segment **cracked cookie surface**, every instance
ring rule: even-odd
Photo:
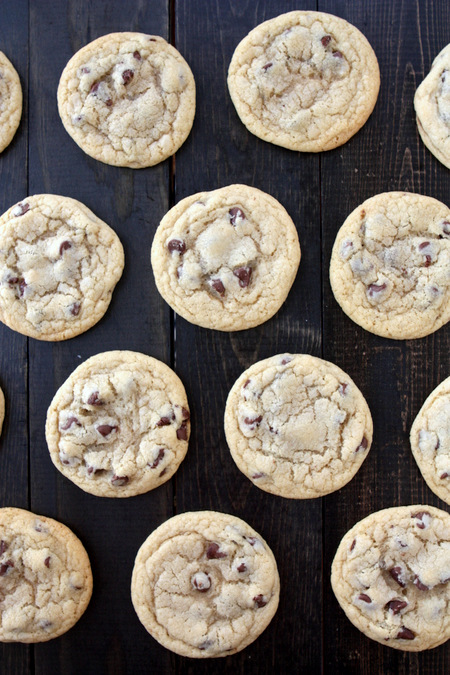
[[[279,599],[279,577],[274,556],[267,544],[254,529],[237,517],[213,511],[182,513],[165,522],[150,535],[138,551],[133,571],[131,590],[133,604],[140,620],[151,635],[162,645],[180,655],[199,658],[228,656],[241,650],[255,640],[268,625],[276,612]]]
[[[265,491],[285,497],[301,499],[318,497],[341,488],[355,475],[368,453],[372,439],[372,419],[365,399],[350,377],[334,364],[312,356],[303,354],[280,354],[256,363],[241,375],[230,390],[225,409],[225,433],[232,456],[238,467],[255,485]]]
[[[56,393],[47,413],[46,437],[52,461],[60,472],[85,491],[98,496],[115,497],[129,497],[154,489],[171,478],[186,454],[190,431],[189,410],[185,391],[180,379],[168,366],[154,358],[132,351],[113,351],[98,354],[87,360],[76,369]]]
[[[238,45],[233,55],[228,72],[228,85],[231,97],[240,118],[249,131],[266,141],[294,150],[309,152],[329,150],[343,144],[360,129],[367,120],[376,103],[380,83],[378,63],[372,48],[366,38],[355,26],[340,18],[326,13],[309,11],[293,11],[269,20],[256,27]]]
[[[358,523],[343,537],[332,564],[331,583],[337,599],[350,621],[367,636],[387,646],[406,651],[418,651],[435,647],[444,642],[450,637],[450,615],[448,609],[450,598],[450,514],[433,507],[422,505],[389,508],[372,514]]]
[[[22,113],[22,91],[19,77],[13,66],[4,53],[0,51],[0,152],[2,152],[10,143],[14,136],[19,125]]]
[[[7,507],[0,509],[0,642],[17,642],[30,643],[47,641],[66,632],[79,620],[88,605],[92,592],[92,575],[89,559],[81,542],[70,529],[58,521],[20,509]]]
[[[423,477],[432,491],[450,505],[450,377],[448,377],[427,398],[412,425],[410,435],[411,449]]]
[[[151,261],[157,287],[162,296],[177,313],[192,323],[208,328],[225,331],[234,331],[254,327],[271,318],[278,310],[286,298],[296,275],[300,259],[300,247],[295,226],[284,207],[271,196],[255,188],[238,184],[224,187],[213,191],[194,194],[182,200],[165,215],[156,232],[151,251]]]
[[[423,142],[436,158],[450,169],[450,43],[436,56],[428,74],[417,89],[414,99],[414,104],[418,129]]]
[[[58,88],[58,110],[66,130],[83,151],[98,160],[111,165],[139,168],[155,165],[175,153],[189,135],[195,115],[195,82],[190,68],[179,52],[161,37],[129,32],[107,34],[86,45],[73,56],[63,71]]]
[[[365,329],[380,336],[396,339],[409,339],[422,337],[436,331],[450,320],[450,210],[446,205],[433,198],[411,193],[389,192],[377,195],[365,201],[350,214],[338,232],[332,253],[330,265],[330,281],[335,298],[345,313],[354,321]]]
[[[48,194],[41,194],[28,197],[12,207],[0,217],[0,320],[14,330],[40,340],[57,341],[71,338],[89,329],[101,319],[109,306],[113,290],[122,273],[124,262],[123,248],[119,239],[113,230],[96,216],[83,204],[71,198]]]

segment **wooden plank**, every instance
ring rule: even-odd
[[[170,314],[155,289],[149,262],[151,240],[156,225],[168,207],[169,162],[139,171],[108,166],[85,155],[66,133],[58,117],[56,102],[56,91],[61,72],[74,51],[98,36],[117,31],[139,31],[168,36],[168,9],[165,0],[127,4],[126,11],[121,0],[98,3],[76,0],[65,3],[52,0],[45,3],[30,3],[30,29],[30,193],[50,192],[74,197],[84,203],[117,232],[125,248],[125,272],[114,292],[112,302],[104,318],[86,333],[71,340],[52,344],[30,340],[31,484],[33,510],[57,518],[73,529],[86,546],[93,567],[94,593],[86,613],[75,627],[60,639],[35,646],[35,673],[136,673],[145,670],[163,673],[170,671],[170,653],[159,647],[140,624],[131,604],[130,583],[135,554],[150,532],[173,513],[171,483],[144,495],[128,499],[98,498],[85,493],[60,475],[51,464],[44,436],[46,410],[55,392],[77,365],[93,354],[114,349],[137,350],[169,363],[171,351]]]
[[[444,673],[450,671],[448,645],[418,654],[403,653],[380,645],[362,635],[346,618],[333,596],[329,582],[331,562],[341,537],[356,522],[370,513],[386,507],[424,502],[449,510],[427,487],[420,475],[410,450],[409,431],[414,418],[427,395],[448,373],[449,331],[447,327],[424,339],[404,342],[385,339],[369,334],[345,316],[335,301],[330,288],[327,269],[336,233],[348,214],[367,197],[389,190],[404,190],[428,194],[449,203],[448,171],[433,158],[420,141],[415,123],[413,100],[415,89],[429,69],[432,59],[448,40],[446,29],[450,18],[448,4],[428,1],[382,3],[320,0],[318,9],[335,13],[353,23],[367,36],[379,58],[382,82],[379,98],[374,113],[364,128],[346,145],[321,157],[324,264],[323,276],[324,284],[323,335],[324,357],[335,362],[350,374],[366,396],[374,418],[374,442],[366,462],[348,486],[325,499],[324,556],[324,672],[334,673]]]
[[[218,2],[203,0],[195,3],[195,14],[190,3],[177,2],[175,6],[177,46],[191,65],[197,85],[198,105],[193,131],[177,156],[175,201],[198,191],[210,190],[233,183],[245,183],[270,193],[286,207],[297,226],[304,254],[298,276],[285,304],[275,317],[260,327],[229,334],[196,327],[176,316],[176,369],[186,383],[193,409],[193,433],[187,458],[177,477],[177,511],[209,509],[235,514],[248,522],[268,541],[277,559],[281,578],[281,599],[277,615],[262,636],[242,652],[214,663],[214,672],[271,673],[275,667],[281,672],[321,672],[321,500],[295,501],[272,496],[253,486],[236,467],[230,456],[223,430],[223,412],[228,391],[242,371],[260,359],[287,351],[320,354],[320,237],[318,156],[303,156],[261,141],[247,131],[238,118],[226,87],[228,66],[237,43],[256,25],[294,7],[292,2],[269,1],[258,3],[229,0]],[[176,673],[191,672],[190,663],[177,658]],[[194,666],[196,674],[209,672],[211,664],[200,662]]]
[[[27,509],[29,505],[28,466],[28,402],[27,387],[28,367],[27,338],[0,324],[0,385],[5,395],[6,407],[5,419],[0,440],[0,507],[12,506]],[[23,92],[23,110],[20,125],[11,143],[0,155],[0,213],[4,213],[14,203],[21,200],[27,193],[28,88],[28,0],[5,0],[1,6],[0,37],[0,49],[9,58],[19,75]],[[0,644],[0,662],[3,672],[13,675],[21,675],[29,672],[32,651],[29,646],[22,645]]]

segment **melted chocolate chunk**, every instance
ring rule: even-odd
[[[430,245],[430,242],[426,241],[421,243],[418,248],[420,250],[422,250]]]
[[[165,454],[165,450],[161,448],[159,451],[157,456],[153,463],[150,466],[151,469],[153,469],[157,467],[163,458]]]
[[[233,274],[239,279],[239,284],[242,289],[249,286],[252,273],[252,268],[247,266],[248,267],[239,267],[233,270]]]
[[[245,563],[242,563],[237,567],[237,571],[240,573],[245,573],[243,572],[247,571],[247,567]]]
[[[232,207],[229,211],[230,221],[231,225],[235,226],[236,225],[236,221],[245,220],[245,215],[243,211],[238,207]]]
[[[425,529],[426,525],[422,521],[424,516],[427,515],[427,516],[431,517],[429,513],[430,512],[423,511],[422,512],[418,512],[414,514],[411,514],[411,518],[415,518],[419,520],[420,522],[416,524],[419,529]]]
[[[415,633],[409,629],[404,626],[403,625],[401,629],[399,632],[396,637],[398,638],[396,639],[402,639],[413,640],[415,637]]]
[[[253,418],[246,417],[244,420],[244,423],[250,426],[259,426],[263,418],[263,417],[261,414],[260,416]]]
[[[206,552],[206,555],[208,559],[218,559],[227,557],[227,554],[219,550],[220,546],[216,543],[213,542],[208,545]]]
[[[365,436],[364,436],[361,442],[355,451],[356,452],[360,451],[358,450],[363,450],[367,449],[368,445],[368,441]]]
[[[353,551],[354,548],[356,544],[356,539],[354,539],[351,545],[349,550],[351,551],[349,552]]]
[[[429,587],[422,583],[417,575],[415,575],[413,582],[416,587],[420,590],[422,591],[426,591],[429,590]]]
[[[203,592],[207,592],[211,586],[211,579],[209,575],[200,573],[195,575],[192,579],[192,584],[197,591]]]
[[[50,566],[50,561],[51,557],[49,556],[45,558],[44,563],[47,568],[51,567]]]
[[[130,69],[128,69],[124,71],[123,70],[122,77],[124,85],[128,85],[130,83],[134,76],[134,71]]]
[[[108,107],[111,107],[113,104],[113,100],[110,98],[109,98],[105,101],[105,105]]]
[[[209,283],[210,283],[210,285],[219,295],[223,297],[225,293],[225,288],[223,282],[219,279],[211,279]]]
[[[268,69],[273,66],[273,63],[271,62],[269,62],[266,64],[261,68],[265,71],[263,72],[267,72]]]
[[[261,472],[260,473],[256,473],[251,476],[251,478],[255,480],[263,477],[267,474],[265,474]]]
[[[8,544],[3,540],[1,540],[0,543],[0,555],[2,555],[7,549],[8,548]]]
[[[64,425],[60,426],[60,429],[66,431],[64,430],[68,430],[74,423],[78,426],[82,426],[81,424],[76,417],[72,416],[70,417],[69,417]]]
[[[348,386],[348,383],[340,383],[339,389],[338,390],[341,395],[343,396],[347,395],[345,393]]]
[[[182,407],[182,418],[183,420],[187,420],[190,419],[190,412],[184,407]]]
[[[100,406],[104,404],[99,398],[99,393],[98,391],[91,394],[87,402],[89,405]]]
[[[119,487],[125,485],[129,482],[129,480],[128,476],[121,476],[113,475],[111,482],[115,487]]]
[[[136,60],[140,61],[142,58],[139,51],[136,50],[133,54],[133,56]]]
[[[448,477],[449,474],[446,472],[444,472],[444,473],[440,475],[440,479],[444,479]]]
[[[176,239],[174,239],[169,241],[167,245],[170,252],[179,252],[180,254],[184,254],[186,250],[186,245],[184,241]]]
[[[100,82],[94,82],[91,87],[90,89],[90,93],[93,94],[95,94],[97,91],[99,87]]]
[[[17,286],[18,286],[19,293],[19,297],[23,297],[24,290],[27,285],[27,284],[23,278],[19,277],[12,277],[8,279],[8,283],[10,287]]]
[[[369,604],[372,602],[371,598],[366,594],[362,593],[358,596],[358,599],[367,603]]]
[[[170,425],[171,421],[168,417],[161,417],[161,418],[156,424],[157,427],[160,427]]]
[[[17,217],[24,215],[30,209],[30,205],[26,202],[21,202],[23,203],[20,203],[14,208],[13,215]]]
[[[323,47],[327,47],[331,40],[332,39],[330,35],[326,35],[321,38],[321,43]]]
[[[332,56],[336,58],[342,58],[343,56],[341,52],[337,50],[332,52]]]
[[[405,583],[402,578],[402,568],[398,566],[395,566],[389,570],[389,573],[394,580],[402,587],[405,587]]]
[[[181,440],[187,440],[187,420],[186,420],[181,423],[181,425],[178,430],[177,428],[176,434],[178,439]]]
[[[78,315],[80,311],[80,307],[81,307],[80,303],[76,302],[72,305],[70,312],[71,311],[72,316],[78,316]]]
[[[259,609],[260,608],[261,608],[268,604],[267,603],[262,594],[259,594],[253,598],[253,600]]]
[[[389,602],[388,602],[386,606],[394,615],[399,614],[401,610],[405,608],[409,604],[405,601],[399,600],[393,600]]]
[[[72,246],[71,242],[70,242],[66,240],[61,243],[59,251],[60,255],[62,255],[64,251],[70,249]]]
[[[368,292],[370,297],[372,297],[376,294],[381,292],[387,288],[386,283],[385,283],[377,285],[378,284],[370,284],[368,288]]]
[[[5,576],[7,573],[9,569],[14,567],[14,564],[12,560],[8,560],[4,562],[6,563],[1,564],[0,569],[0,576]]]
[[[104,437],[108,436],[111,432],[118,429],[118,426],[113,426],[105,424],[106,425],[100,425],[97,427],[97,431]]]

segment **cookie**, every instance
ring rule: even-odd
[[[4,421],[5,409],[5,401],[3,392],[0,387],[0,434],[1,434],[3,422]]]
[[[334,364],[306,354],[280,354],[255,363],[238,378],[228,396],[225,412],[225,434],[232,456],[238,467],[256,486],[267,492],[289,498],[304,499],[318,497],[340,489],[355,475],[368,453],[372,439],[372,418],[364,397],[349,376]]]
[[[412,425],[410,435],[411,448],[416,461],[424,479],[432,491],[450,506],[450,377],[448,377],[427,398]]]
[[[13,642],[32,643],[48,641],[65,633],[79,620],[88,605],[92,592],[92,574],[88,556],[81,542],[68,527],[55,520],[19,508],[0,508],[0,642]]]
[[[423,142],[436,158],[450,169],[450,43],[436,56],[429,73],[417,89],[414,99],[414,104],[418,129]]]
[[[48,194],[41,194],[28,197],[12,207],[0,217],[0,320],[15,331],[40,340],[57,341],[71,338],[87,330],[100,320],[108,308],[115,285],[121,276],[124,264],[123,248],[115,232],[81,203],[71,198]]]
[[[271,196],[257,189],[244,185],[232,185],[212,191],[194,194],[182,200],[165,215],[156,232],[151,251],[151,261],[157,287],[162,296],[176,312],[190,322],[203,327],[226,331],[234,331],[254,327],[266,321],[276,313],[286,298],[296,275],[300,259],[300,248],[295,227],[284,207]]]
[[[406,651],[420,651],[438,646],[450,638],[450,615],[448,611],[450,596],[450,514],[430,506],[416,505],[390,508],[372,514],[356,524],[342,539],[332,564],[331,581],[333,590],[339,603],[351,622],[368,637],[384,645]]]
[[[132,602],[140,620],[149,633],[163,646],[182,656],[201,658],[228,656],[243,649],[255,640],[269,624],[277,609],[279,597],[279,577],[274,556],[267,544],[248,524],[234,516],[212,511],[200,511],[180,514],[165,522],[149,536],[138,551],[133,571],[131,588]]]
[[[10,143],[14,136],[19,125],[22,113],[22,91],[19,77],[13,66],[4,53],[0,51],[0,152],[2,152]]]
[[[157,164],[176,152],[189,135],[195,115],[195,82],[190,68],[179,52],[161,37],[130,32],[107,34],[86,45],[73,56],[62,73],[57,92],[59,114],[66,130],[83,151],[95,159],[111,165],[141,168]]]
[[[366,330],[380,336],[396,339],[409,339],[422,337],[434,332],[450,320],[450,211],[446,205],[430,197],[409,193],[389,192],[376,195],[357,207],[348,217],[338,232],[332,253],[330,267],[330,281],[335,298],[347,315]]]
[[[241,41],[234,52],[228,71],[228,84],[230,95],[240,119],[250,132],[264,140],[289,149],[305,152],[318,152],[332,149],[345,143],[365,124],[376,103],[380,84],[379,67],[374,51],[365,37],[356,27],[341,18],[321,12],[307,11],[293,11],[261,23]]]
[[[129,497],[154,489],[171,478],[186,454],[190,432],[189,409],[183,384],[174,372],[162,362],[140,353],[128,351],[112,351],[95,355],[77,367],[54,396],[47,414],[46,437],[52,461],[61,473],[85,491],[98,496],[115,497]]]

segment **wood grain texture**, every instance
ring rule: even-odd
[[[25,338],[0,324],[0,382],[7,400],[7,416],[0,442],[0,506],[18,505],[61,520],[81,538],[92,561],[95,592],[86,613],[73,629],[57,640],[34,646],[0,643],[0,675],[107,675],[234,673],[245,675],[283,674],[446,675],[450,670],[450,644],[419,654],[398,652],[371,641],[350,624],[333,596],[329,581],[331,561],[341,538],[353,524],[371,512],[388,506],[424,502],[449,510],[426,486],[412,457],[408,437],[412,421],[431,390],[449,374],[449,325],[425,339],[404,342],[387,340],[365,332],[341,311],[330,290],[328,268],[334,237],[348,214],[366,198],[387,190],[406,190],[431,195],[450,205],[450,174],[425,148],[416,129],[412,96],[435,56],[449,40],[450,6],[446,0],[197,0],[1,0],[0,47],[14,62],[24,85],[25,113],[14,142],[0,156],[0,212],[29,193],[51,192],[79,199],[116,230],[125,248],[125,269],[104,319],[83,335],[61,343],[47,343]],[[129,588],[135,553],[151,531],[173,514],[198,509],[225,511],[243,518],[265,537],[277,557],[281,580],[280,610],[262,636],[240,654],[212,661],[181,658],[163,648],[142,628],[132,607]],[[199,328],[174,315],[157,292],[150,265],[150,247],[154,232],[167,208],[190,194],[240,182],[265,190],[283,204],[297,225],[302,251],[300,270],[285,304],[273,319],[254,329],[229,334]],[[351,375],[366,397],[374,419],[374,444],[360,471],[346,487],[322,499],[298,501],[276,497],[255,488],[235,466],[224,438],[223,419],[226,396],[238,376],[254,362],[280,352],[305,352],[333,361]],[[112,349],[130,349],[149,354],[172,366],[184,382],[192,412],[192,433],[188,454],[171,482],[147,494],[125,500],[97,498],[84,492],[60,475],[51,463],[44,436],[45,413],[54,394],[76,366],[95,353]],[[368,37],[379,59],[382,83],[378,102],[367,124],[344,146],[323,154],[296,153],[261,141],[245,129],[235,111],[226,86],[228,65],[237,43],[260,22],[296,8],[326,11],[348,19]],[[135,170],[107,166],[85,155],[64,131],[56,109],[56,90],[62,69],[75,51],[100,35],[124,29],[158,34],[172,41],[192,67],[197,87],[197,111],[192,132],[174,158],[149,169]]]

